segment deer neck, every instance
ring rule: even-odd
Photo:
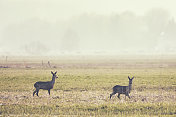
[[[129,87],[128,85],[129,89],[129,93],[130,92],[132,88],[132,84],[129,83]]]
[[[55,76],[54,78],[53,76],[51,81],[54,86],[55,80]]]

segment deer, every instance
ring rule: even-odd
[[[135,77],[130,78],[128,75],[129,82],[129,85],[127,86],[123,86],[117,85],[113,87],[113,91],[110,95],[110,100],[111,98],[111,97],[117,93],[118,93],[118,96],[117,96],[120,100],[120,94],[125,94],[125,100],[127,95],[130,100],[129,92],[130,93],[132,89],[132,82],[134,78]]]
[[[53,89],[55,83],[55,79],[58,78],[56,74],[57,72],[57,70],[54,74],[51,70],[52,78],[52,80],[50,81],[45,82],[39,81],[34,84],[34,87],[37,89],[33,92],[33,96],[34,96],[36,92],[37,97],[40,89],[47,90],[48,90],[48,94],[50,95],[50,90]]]

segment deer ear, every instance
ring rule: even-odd
[[[128,78],[129,79],[130,79],[129,75]]]
[[[134,76],[131,78],[134,79]]]
[[[52,70],[51,73],[52,74],[53,74]]]
[[[55,75],[57,72],[56,70]]]

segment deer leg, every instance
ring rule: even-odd
[[[112,92],[114,93],[110,94],[110,100],[112,96],[116,94],[116,92]]]
[[[38,97],[39,89],[37,89],[37,93],[36,93]]]
[[[125,95],[125,100],[127,95],[130,100],[130,97],[128,93],[126,94]]]
[[[50,96],[50,88],[48,91],[48,92]]]
[[[128,93],[127,95],[130,100],[130,97]]]
[[[120,92],[117,97],[120,99]]]
[[[33,97],[37,91],[35,90],[33,93]]]

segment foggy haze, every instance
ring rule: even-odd
[[[132,1],[128,0],[114,0],[110,1],[102,0],[55,0],[50,1],[46,0],[31,0],[27,1],[21,0],[17,0],[13,1],[9,0],[0,0],[0,55],[51,55],[74,54],[150,54],[176,54],[176,20],[175,22],[176,14],[176,9],[174,5],[174,0],[170,0],[166,2],[166,0],[136,0]]]

